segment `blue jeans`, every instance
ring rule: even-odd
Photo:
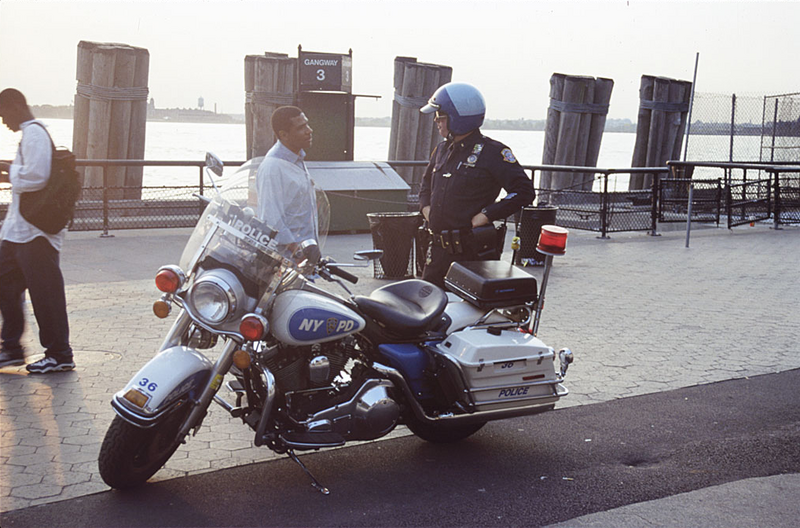
[[[0,242],[0,313],[3,319],[0,334],[3,348],[12,350],[19,348],[25,325],[23,309],[24,293],[28,290],[39,330],[40,343],[45,350],[45,355],[59,359],[71,359],[73,354],[69,342],[69,329],[63,276],[59,266],[59,254],[43,236],[23,244],[4,241]]]

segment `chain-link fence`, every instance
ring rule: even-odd
[[[129,188],[117,187],[94,187],[84,188],[76,206],[74,218],[69,229],[75,231],[114,229],[129,229],[175,227],[194,227],[207,203],[193,196],[200,191],[198,187],[174,186]],[[132,192],[141,193],[141,197],[124,199],[116,198]]]
[[[761,162],[761,140],[763,128],[764,108],[764,97],[752,95],[730,95],[706,93],[695,93],[692,105],[692,113],[685,146],[686,161],[749,162]],[[698,168],[700,172],[699,177],[703,179],[702,169]]]
[[[767,163],[797,163],[800,159],[800,93],[764,97],[763,109],[763,132],[761,138],[761,156],[760,161]]]
[[[702,93],[695,93],[685,149],[686,161],[695,161],[785,163],[800,163],[800,93],[768,96]]]

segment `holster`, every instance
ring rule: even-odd
[[[505,222],[498,227],[491,223],[487,225],[472,229],[472,242],[476,255],[479,260],[497,260],[501,256],[505,240],[506,228]]]

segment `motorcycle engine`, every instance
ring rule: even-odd
[[[329,386],[333,380],[345,367],[353,352],[352,338],[346,338],[341,340],[327,343],[304,346],[290,346],[280,344],[265,351],[260,355],[260,360],[273,374],[280,390],[285,393]]]
[[[335,432],[350,440],[370,440],[385,435],[393,429],[399,420],[400,408],[391,395],[394,388],[390,381],[378,378],[373,371],[359,362],[347,364],[355,356],[353,339],[348,337],[338,341],[301,347],[279,345],[262,353],[261,361],[273,374],[279,390],[286,397],[286,408],[293,421],[310,432]]]

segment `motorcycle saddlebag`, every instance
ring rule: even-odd
[[[446,287],[460,297],[481,308],[495,308],[512,306],[536,301],[538,292],[536,278],[507,262],[496,260],[488,261],[472,261],[454,262],[449,269],[445,277],[445,283]]]

